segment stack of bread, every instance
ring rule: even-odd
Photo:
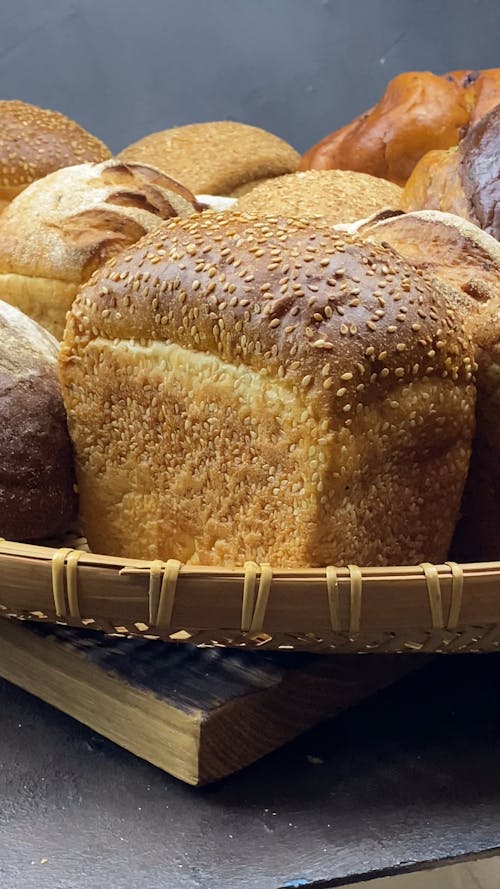
[[[0,298],[12,329],[0,359],[0,416],[7,442],[32,440],[29,422],[16,423],[10,405],[18,399],[36,424],[44,416],[47,425],[35,458],[43,462],[52,423],[73,450],[81,520],[91,548],[108,554],[232,567],[248,560],[291,568],[335,564],[390,565],[446,560],[462,509],[469,516],[461,531],[471,553],[494,559],[500,551],[500,477],[495,457],[500,431],[500,258],[496,172],[480,160],[492,156],[498,127],[499,71],[400,75],[378,105],[301,157],[279,137],[240,123],[219,122],[181,127],[149,135],[123,150],[117,159],[59,162],[26,183],[0,215]],[[26,540],[40,537],[26,497],[14,518],[5,505],[15,482],[29,491],[33,483],[5,461],[0,462],[0,534]],[[40,400],[26,397],[19,361],[11,368],[18,316],[20,349],[27,336],[45,371],[27,373]],[[45,407],[47,342],[36,321],[62,341],[59,351],[59,401]],[[58,478],[65,491],[53,529],[68,525],[74,511],[72,464],[65,456],[69,471]],[[436,176],[426,151],[439,156]],[[53,359],[51,385],[57,387]]]

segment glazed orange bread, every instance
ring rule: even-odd
[[[231,213],[209,213],[167,222],[112,260],[82,288],[70,311],[60,356],[60,373],[70,432],[75,449],[82,514],[90,545],[102,552],[146,558],[175,558],[195,564],[234,566],[247,558],[287,567],[335,564],[398,564],[444,560],[453,533],[469,460],[475,397],[472,348],[442,283],[420,276],[392,250],[340,235],[323,222],[302,220],[255,220]]]
[[[454,71],[440,76],[429,72],[404,72],[391,80],[378,103],[350,123],[327,136],[307,151],[301,161],[299,169],[348,169],[386,178],[403,186],[416,164],[425,153],[434,149],[447,149],[458,144],[468,130],[500,102],[500,69],[488,69],[481,71]]]

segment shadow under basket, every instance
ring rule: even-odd
[[[0,615],[8,618],[36,620],[98,630],[106,633],[212,646],[278,649],[328,653],[496,651],[500,646],[500,562],[430,565],[376,568],[349,567],[284,570],[248,562],[238,570],[184,565],[174,559],[164,562],[108,557],[73,548],[22,544],[0,540]]]

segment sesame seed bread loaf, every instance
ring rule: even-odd
[[[271,216],[280,215],[304,218],[322,218],[333,224],[357,220],[387,208],[399,208],[402,189],[389,181],[366,174],[340,170],[312,170],[278,177],[257,186],[238,200],[238,211],[257,216]]]
[[[118,157],[126,162],[133,161],[152,164],[184,184],[193,192],[224,196],[237,195],[247,191],[260,181],[295,171],[301,157],[288,143],[271,133],[256,127],[233,121],[216,121],[188,125],[169,129],[148,135],[122,150]]]
[[[103,143],[63,114],[15,100],[0,100],[0,210],[32,182],[60,168],[85,162],[101,162],[111,157],[111,153]]]
[[[0,301],[0,536],[17,541],[45,538],[67,531],[76,514],[76,499],[74,491],[74,471],[71,447],[57,373],[58,343],[49,333],[15,308]]]
[[[110,160],[100,164],[82,164],[59,170],[32,184],[19,195],[0,216],[0,298],[18,307],[61,339],[67,312],[80,285],[89,278],[96,268],[121,250],[139,239],[163,220],[179,215],[194,213],[198,207],[196,200],[186,189],[157,170],[145,165]]]
[[[76,459],[83,519],[91,547],[113,554],[232,566],[248,559],[291,567],[334,563],[387,564],[444,559],[453,532],[469,459],[475,396],[470,343],[448,302],[445,286],[418,275],[391,250],[334,233],[327,224],[302,220],[253,220],[228,211],[168,222],[107,264],[81,290],[70,311],[60,356],[60,374]]]

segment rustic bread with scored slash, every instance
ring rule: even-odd
[[[164,219],[196,212],[198,204],[189,191],[154,168],[143,165],[110,160],[100,164],[82,164],[59,170],[32,184],[19,195],[0,216],[0,298],[16,306],[44,326],[60,339],[64,328],[65,317],[79,286],[88,279],[96,268],[154,228]]]

